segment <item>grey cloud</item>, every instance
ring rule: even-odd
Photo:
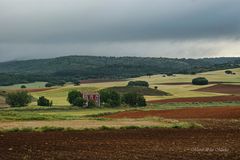
[[[65,55],[74,52],[89,52],[86,54],[101,55],[114,55],[117,53],[112,50],[112,43],[119,46],[114,48],[121,48],[122,52],[116,55],[128,54],[141,56],[141,53],[131,53],[135,50],[136,52],[143,49],[140,45],[135,49],[135,44],[148,44],[147,46],[153,46],[154,41],[158,41],[158,45],[162,47],[157,47],[154,52],[158,52],[158,55],[152,53],[153,56],[169,56],[162,52],[163,48],[163,44],[167,42],[177,41],[179,45],[174,45],[175,49],[168,49],[172,52],[185,48],[183,56],[196,57],[200,54],[196,47],[191,46],[191,51],[180,45],[189,44],[183,41],[192,41],[205,40],[205,42],[212,41],[226,40],[235,43],[239,42],[240,32],[240,20],[238,16],[240,12],[240,0],[138,0],[58,0],[10,0],[0,0],[0,53],[1,59],[8,59],[24,57],[35,57],[40,54],[44,54],[53,56]],[[211,46],[212,50],[216,50],[215,55],[219,55],[216,49],[223,48],[216,46]],[[211,57],[209,49],[205,50]],[[175,56],[178,56],[176,52]]]

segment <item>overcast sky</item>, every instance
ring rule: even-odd
[[[66,55],[87,55],[110,56],[141,56],[164,57],[189,57],[193,58],[204,57],[235,56],[240,56],[240,0],[0,0],[0,61],[54,57]]]

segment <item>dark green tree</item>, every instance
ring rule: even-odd
[[[149,87],[149,83],[145,81],[132,81],[128,82],[128,85],[126,85],[132,87],[136,86],[145,87]]]
[[[54,103],[43,96],[39,97],[39,99],[37,101],[38,106],[52,106],[53,104]]]
[[[21,85],[22,90],[23,89],[27,88],[26,85]]]
[[[86,104],[86,100],[79,96],[80,97],[75,98],[72,104],[74,106],[82,107]]]
[[[81,92],[76,90],[73,90],[69,92],[68,95],[67,99],[70,104],[74,105],[74,101],[78,98],[84,98],[81,96],[83,96]]]
[[[146,106],[146,101],[143,95],[142,95],[135,93],[126,93],[128,94],[124,94],[122,99],[124,103],[125,103],[133,107],[142,106]]]
[[[192,80],[192,84],[195,85],[207,85],[208,84],[208,80],[206,78],[202,77],[197,77],[199,78],[195,78]]]
[[[99,93],[101,98],[101,102],[110,106],[113,107],[119,106],[121,103],[121,99],[120,94],[119,94],[115,91],[110,90],[106,89],[105,90],[101,90]]]
[[[20,91],[22,92],[11,93],[7,94],[6,99],[6,103],[12,107],[20,107],[27,106],[30,102],[31,104],[32,98],[33,97],[26,92],[24,91]]]

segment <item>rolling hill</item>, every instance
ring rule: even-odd
[[[72,81],[82,79],[116,79],[134,77],[150,74],[170,73],[171,74],[182,73],[189,74],[222,69],[239,67],[240,62],[240,58],[214,58],[192,59],[184,59],[162,58],[138,57],[108,57],[86,56],[65,56],[67,57],[62,57],[47,59],[41,59],[18,61],[14,61],[4,62],[0,63],[0,85],[8,85],[18,83],[41,81]]]

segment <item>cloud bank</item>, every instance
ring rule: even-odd
[[[240,12],[240,0],[136,0],[120,0],[116,1],[112,0],[52,0],[0,0],[0,61],[16,59],[46,58],[67,55],[86,55],[109,56],[142,56],[165,57],[194,57],[231,56],[240,56],[240,20],[238,16]]]

